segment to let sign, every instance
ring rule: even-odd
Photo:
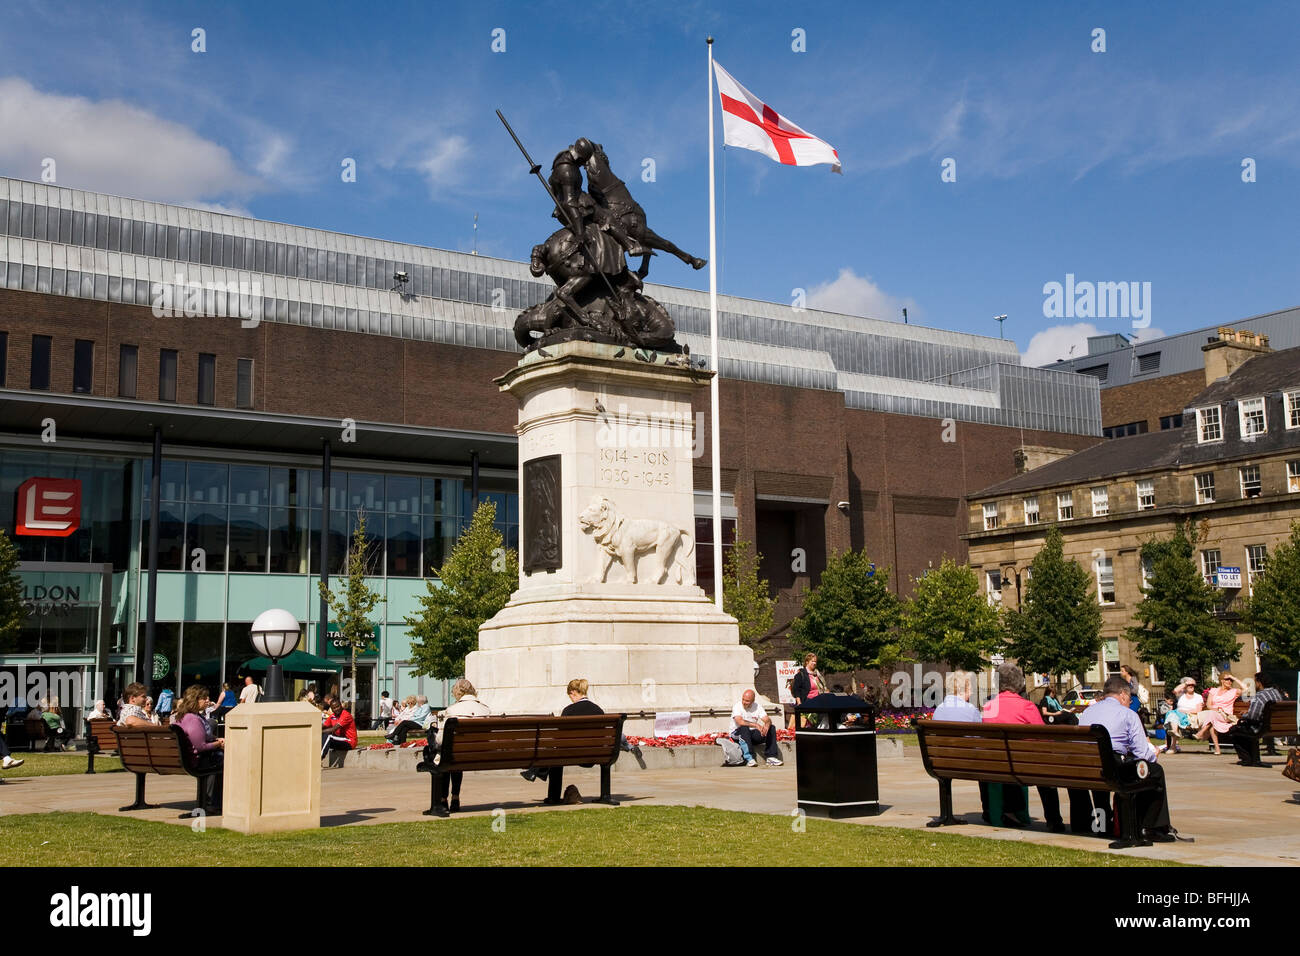
[[[1242,575],[1240,567],[1230,567],[1220,566],[1217,571],[1217,584],[1220,589],[1239,589],[1242,585]]]
[[[81,509],[81,482],[76,479],[63,479],[37,477],[26,480],[17,490],[15,535],[67,537],[79,529]]]

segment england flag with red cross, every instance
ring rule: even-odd
[[[760,152],[783,164],[798,166],[830,164],[834,173],[842,173],[837,151],[826,142],[808,133],[761,101],[741,85],[715,61],[714,66],[723,112],[724,143]]]

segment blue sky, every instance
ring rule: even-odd
[[[55,158],[59,183],[142,198],[213,206],[286,222],[468,251],[476,212],[480,253],[522,260],[551,227],[548,202],[492,112],[500,106],[540,163],[582,134],[601,142],[658,231],[699,256],[707,252],[706,34],[714,34],[716,58],[758,97],[839,150],[845,172],[780,166],[754,152],[719,150],[720,291],[786,303],[803,288],[814,305],[896,320],[905,305],[915,323],[997,335],[994,314],[1007,313],[1005,333],[1038,361],[1063,357],[1090,330],[1134,332],[1129,317],[1078,320],[1044,317],[1045,282],[1151,282],[1151,335],[1218,323],[1300,304],[1300,66],[1294,58],[1300,6],[1187,4],[921,3],[715,3],[136,4],[7,3],[0,42],[0,173],[38,181],[44,157]],[[708,277],[661,255],[651,274],[656,282],[706,289]],[[358,163],[355,184],[339,177],[345,157]],[[206,53],[191,51],[194,28],[206,30]],[[1244,158],[1255,160],[1256,182],[1241,181]],[[505,53],[490,49],[496,28],[505,29]],[[941,181],[942,162],[956,163],[956,182]],[[655,160],[655,182],[639,178],[646,158]],[[1105,52],[1093,52],[1095,28],[1105,29]],[[795,29],[805,32],[806,53],[792,50]]]

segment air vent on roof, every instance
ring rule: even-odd
[[[1147,373],[1159,371],[1160,366],[1160,352],[1153,352],[1137,356],[1138,373]]]
[[[1100,365],[1084,368],[1078,370],[1079,374],[1088,375],[1095,377],[1104,384],[1108,379],[1109,363]]]

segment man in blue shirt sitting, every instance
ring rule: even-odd
[[[1170,825],[1163,771],[1157,764],[1157,752],[1148,739],[1140,720],[1130,707],[1132,696],[1129,680],[1120,675],[1114,675],[1105,680],[1104,697],[1087,708],[1079,718],[1080,726],[1101,725],[1109,732],[1113,751],[1131,760],[1145,760],[1148,764],[1148,779],[1154,786],[1136,795],[1138,817],[1145,838],[1155,842],[1172,842],[1177,838]]]

